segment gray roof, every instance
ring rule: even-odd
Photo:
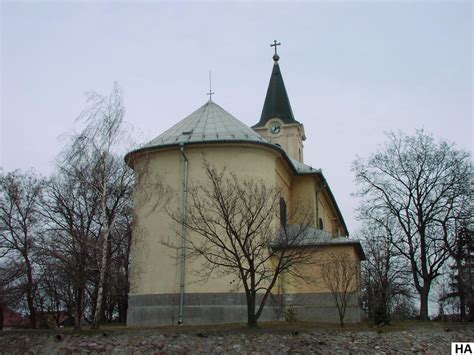
[[[269,143],[264,138],[212,101],[208,102],[141,148],[147,148],[192,143],[199,143],[223,141],[243,141],[263,143]]]
[[[194,143],[204,143],[230,141],[260,143],[273,146],[279,150],[282,150],[278,146],[268,141],[229,113],[213,101],[208,102],[179,122],[140,148],[141,149],[157,148],[165,146]],[[315,169],[286,155],[289,160],[298,174],[309,174],[320,173],[321,169]]]
[[[288,157],[290,161],[293,165],[295,169],[298,174],[309,174],[320,173],[322,172],[321,169],[316,169],[288,156]]]
[[[341,236],[337,237],[333,237],[329,232],[309,226],[298,225],[294,224],[287,227],[287,235],[290,236],[293,234],[297,240],[296,242],[298,246],[313,247],[319,247],[341,245],[354,245],[359,253],[361,260],[365,260],[366,257],[362,247],[360,241],[356,239],[350,239],[347,237]],[[281,247],[280,241],[286,239],[284,233],[281,231],[279,237],[276,242],[271,245],[273,248],[277,248]]]

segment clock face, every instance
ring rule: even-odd
[[[279,124],[275,123],[271,126],[271,130],[270,128],[272,134],[278,134],[280,132],[281,128]]]

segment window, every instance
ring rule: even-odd
[[[319,218],[319,229],[321,230],[325,229],[324,228],[323,222],[321,218]]]
[[[286,203],[284,199],[285,198],[280,198],[280,222],[282,226],[285,226],[287,223],[287,210]]]

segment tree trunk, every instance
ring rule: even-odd
[[[420,320],[424,321],[429,320],[428,311],[428,301],[429,291],[430,287],[429,286],[428,287],[426,281],[425,283],[420,294],[420,312],[419,317],[420,315]]]
[[[35,294],[33,277],[31,264],[29,258],[25,257],[26,264],[27,268],[27,277],[28,281],[27,290],[27,303],[29,310],[30,327],[34,329],[37,327],[36,320],[36,311],[34,303],[34,292]]]
[[[119,298],[118,308],[118,312],[119,322],[122,323],[126,323],[127,319],[128,301],[128,291],[127,289],[122,292]]]
[[[340,327],[343,328],[344,326],[344,317],[340,317]]]
[[[466,319],[466,304],[464,294],[460,289],[459,295],[460,307],[460,321],[465,321]]]
[[[75,290],[76,295],[74,303],[74,329],[77,330],[81,329],[82,309],[83,302],[84,288],[80,287]]]
[[[37,327],[36,320],[36,310],[34,306],[33,298],[29,295],[27,297],[27,301],[30,314],[29,313],[30,327],[34,329]]]
[[[92,328],[97,329],[99,328],[99,324],[103,308],[104,308],[103,299],[105,279],[106,268],[107,262],[107,248],[109,233],[109,226],[107,226],[105,235],[103,237],[102,252],[102,256],[100,266],[99,282],[97,294],[97,303],[93,318],[93,323]]]
[[[111,272],[112,247],[112,240],[111,235],[107,241],[107,255],[105,276],[103,293],[102,298],[102,309],[100,321],[102,323],[108,323],[112,322],[114,306],[111,295]]]
[[[340,304],[342,305],[338,306],[338,313],[340,322],[340,326],[341,328],[344,327],[344,320],[345,314],[344,309],[344,305]]]
[[[103,324],[108,322],[108,313],[109,315],[107,299],[108,292],[107,273],[106,271],[102,296],[102,299],[100,303],[102,306],[99,319],[98,318],[98,323],[102,323]]]
[[[102,311],[104,308],[103,298],[108,261],[108,251],[109,241],[111,230],[113,223],[113,219],[109,220],[107,216],[107,209],[106,200],[107,196],[106,183],[107,182],[103,181],[101,201],[101,212],[103,228],[104,232],[102,238],[101,254],[101,258],[99,274],[99,280],[97,298],[97,305],[93,317],[93,323],[92,327],[98,330]]]
[[[247,296],[247,307],[248,319],[247,323],[248,327],[252,328],[257,326],[257,319],[255,314],[256,302],[256,295],[254,292],[250,292]]]
[[[467,300],[469,310],[468,315],[467,321],[468,320],[470,322],[474,322],[474,301],[473,303],[472,299],[468,298],[468,302]]]
[[[77,330],[81,329],[81,323],[80,321],[81,317],[81,313],[78,308],[78,307],[77,303],[75,306],[74,313],[74,329]]]

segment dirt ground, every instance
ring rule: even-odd
[[[261,324],[258,329],[249,329],[243,325],[162,327],[150,328],[128,328],[124,326],[104,326],[98,330],[84,329],[78,332],[71,329],[49,330],[6,330],[0,333],[0,354],[185,354],[204,353],[225,354],[229,353],[240,354],[282,354],[286,353],[297,354],[313,353],[318,354],[384,354],[401,353],[451,354],[451,342],[474,342],[474,324],[460,323],[413,322],[397,323],[393,325],[373,328],[363,324],[346,326],[343,330],[334,324],[273,322]]]

